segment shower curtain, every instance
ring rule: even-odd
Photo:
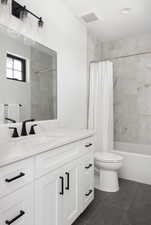
[[[107,61],[103,61],[105,62],[93,63],[90,66],[90,80],[89,101],[89,106],[88,127],[90,129],[94,129],[96,133],[95,140],[96,138],[96,151],[107,152],[113,149],[113,66],[112,62]]]

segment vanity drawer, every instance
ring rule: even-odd
[[[92,152],[86,155],[85,156],[83,159],[83,165],[84,173],[87,174],[91,174],[94,170],[94,153]]]
[[[84,155],[80,160],[80,166],[81,170],[80,177],[81,195],[81,199],[82,211],[86,208],[93,199],[94,197],[94,155],[93,151],[91,151]]]
[[[83,205],[84,209],[87,208],[87,207],[94,198],[94,187],[95,186],[91,185],[87,187],[84,192],[84,200]]]
[[[6,166],[7,167],[4,167],[0,168],[0,197],[4,196],[16,190],[26,184],[32,181],[34,176],[33,171],[34,165],[33,158],[25,160]]]
[[[87,192],[91,185],[94,184],[94,153],[92,152],[87,154],[83,157],[82,162],[83,178],[84,184],[83,182],[83,186],[85,187],[85,192]]]
[[[7,196],[0,199],[0,225],[33,225],[34,223],[33,218],[34,220],[33,203],[34,203],[33,184],[30,184],[12,193]]]
[[[56,149],[45,153],[39,154],[41,155],[36,156],[35,165],[35,176],[38,177],[39,177],[62,166],[67,163],[71,161],[72,160],[76,159],[79,155],[79,149],[77,143],[72,143]]]
[[[79,146],[81,149],[82,150],[84,151],[82,152],[86,152],[86,153],[90,151],[94,151],[95,146],[93,145],[95,145],[94,141],[94,137],[90,137],[88,138],[87,138],[79,142]]]

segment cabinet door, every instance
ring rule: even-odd
[[[63,178],[61,175],[60,171],[59,171],[52,173],[52,172],[40,178],[36,181],[35,188],[35,224],[38,225],[62,225],[62,204],[63,192],[62,187],[63,189],[63,183]]]
[[[64,170],[65,184],[65,192],[63,202],[63,217],[64,225],[71,225],[78,216],[80,214],[79,209],[79,167],[78,160],[75,161],[74,161],[70,164],[68,164]]]
[[[5,197],[0,199],[0,225],[17,225],[33,225],[33,185],[28,185],[19,190]]]

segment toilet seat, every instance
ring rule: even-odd
[[[96,152],[95,155],[95,159],[101,161],[101,162],[110,163],[114,163],[121,162],[123,158],[123,157],[117,154],[105,152]]]

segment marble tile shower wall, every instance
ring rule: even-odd
[[[150,145],[151,143],[151,54],[140,54],[142,55],[130,56],[123,58],[112,60],[114,64],[114,141],[119,142],[126,142],[130,143]],[[102,44],[101,52],[102,54],[102,60],[109,58],[117,57],[140,53],[142,52],[151,51],[151,34],[125,39],[118,41],[114,41]]]

